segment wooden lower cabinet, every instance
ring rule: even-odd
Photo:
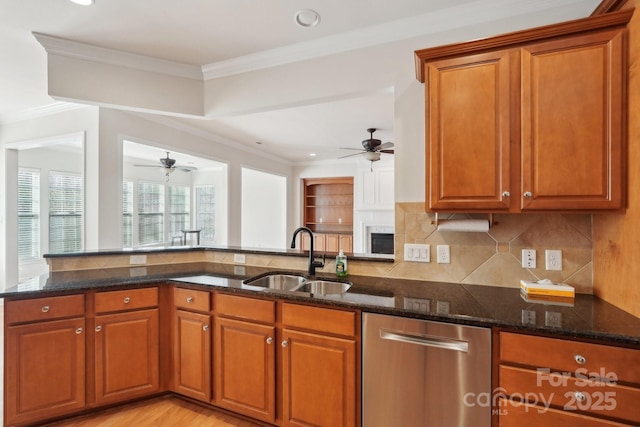
[[[224,318],[217,318],[216,322],[215,347],[215,404],[225,408],[267,422],[273,423],[276,417],[275,406],[275,327],[271,325],[266,325],[250,322]]]
[[[282,372],[283,378],[283,426],[312,426],[341,427],[356,426],[356,344],[353,340],[283,329],[283,340]]]
[[[507,332],[499,333],[500,358],[498,367],[499,389],[504,393],[494,413],[499,413],[499,427],[524,426],[582,426],[587,427],[640,425],[640,350],[562,339]]]
[[[96,403],[102,404],[119,402],[151,394],[159,390],[159,313],[158,308],[96,316],[95,347],[95,365]]]
[[[72,319],[51,321],[7,327],[6,331],[5,390],[5,425],[21,425],[70,413],[85,408],[85,317]]]
[[[176,310],[173,348],[174,362],[174,391],[183,395],[207,402],[211,401],[212,386],[211,381],[211,349],[212,339],[211,316],[207,314],[196,313],[182,310]]]
[[[340,249],[347,253],[353,252],[353,238],[351,234],[318,233],[314,233],[314,252],[317,253],[321,252],[338,253]],[[310,242],[308,234],[301,234],[301,250],[310,250]]]

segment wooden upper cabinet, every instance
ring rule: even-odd
[[[623,209],[625,199],[625,97],[626,81],[625,26],[634,10],[627,10],[471,42],[416,51],[416,69],[419,80],[426,82],[427,210],[450,212],[597,211]]]
[[[432,62],[426,65],[428,78],[427,99],[428,144],[427,161],[430,177],[427,187],[429,207],[434,210],[462,209],[469,210],[485,209],[498,211],[509,209],[511,188],[510,145],[513,130],[511,96],[517,98],[518,90],[512,83],[513,65],[517,59],[517,52],[506,50]]]
[[[522,189],[525,195],[522,201],[522,210],[556,209],[563,210],[583,209],[593,210],[622,208],[623,204],[623,116],[623,93],[625,69],[623,65],[623,30],[616,29],[531,45],[522,49]]]

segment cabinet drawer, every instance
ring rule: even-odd
[[[173,297],[174,305],[179,308],[197,311],[210,311],[210,293],[206,291],[199,291],[190,289],[178,288],[174,289]]]
[[[275,302],[271,301],[257,299],[223,294],[216,294],[214,302],[216,309],[218,315],[222,315],[268,323],[275,323]]]
[[[545,408],[518,402],[513,402],[499,398],[498,404],[500,409],[499,427],[550,427],[569,426],[592,427],[624,427],[629,425],[616,422],[594,418],[589,416],[576,413]]]
[[[502,362],[508,362],[516,364],[574,373],[579,369],[586,373],[616,374],[618,381],[640,384],[640,350],[636,350],[597,344],[503,332],[500,333],[500,358]]]
[[[84,316],[85,308],[84,299],[84,295],[65,295],[67,296],[48,297],[14,301],[7,301],[5,305],[6,322],[9,324],[25,322],[46,320],[69,317],[73,317]]]
[[[95,294],[95,309],[97,313],[128,310],[158,306],[158,290],[155,288],[130,289],[118,291],[100,292]]]
[[[356,330],[355,313],[353,312],[301,305],[284,303],[282,307],[282,320],[284,325],[291,327],[312,330],[340,335],[355,336]]]
[[[640,389],[617,384],[613,381],[590,381],[585,377],[576,378],[557,374],[542,373],[533,369],[527,369],[505,366],[500,366],[500,386],[509,395],[544,397],[545,401],[551,402],[554,406],[568,410],[578,410],[588,412],[594,415],[622,419],[640,424],[640,406],[636,403],[640,401]]]

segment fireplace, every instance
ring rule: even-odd
[[[365,226],[365,247],[367,253],[378,254],[394,254],[394,227],[390,226]]]

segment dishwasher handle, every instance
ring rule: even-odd
[[[463,352],[467,353],[469,350],[469,342],[442,337],[431,336],[427,335],[413,334],[383,329],[380,329],[380,338],[387,340],[419,345]]]

